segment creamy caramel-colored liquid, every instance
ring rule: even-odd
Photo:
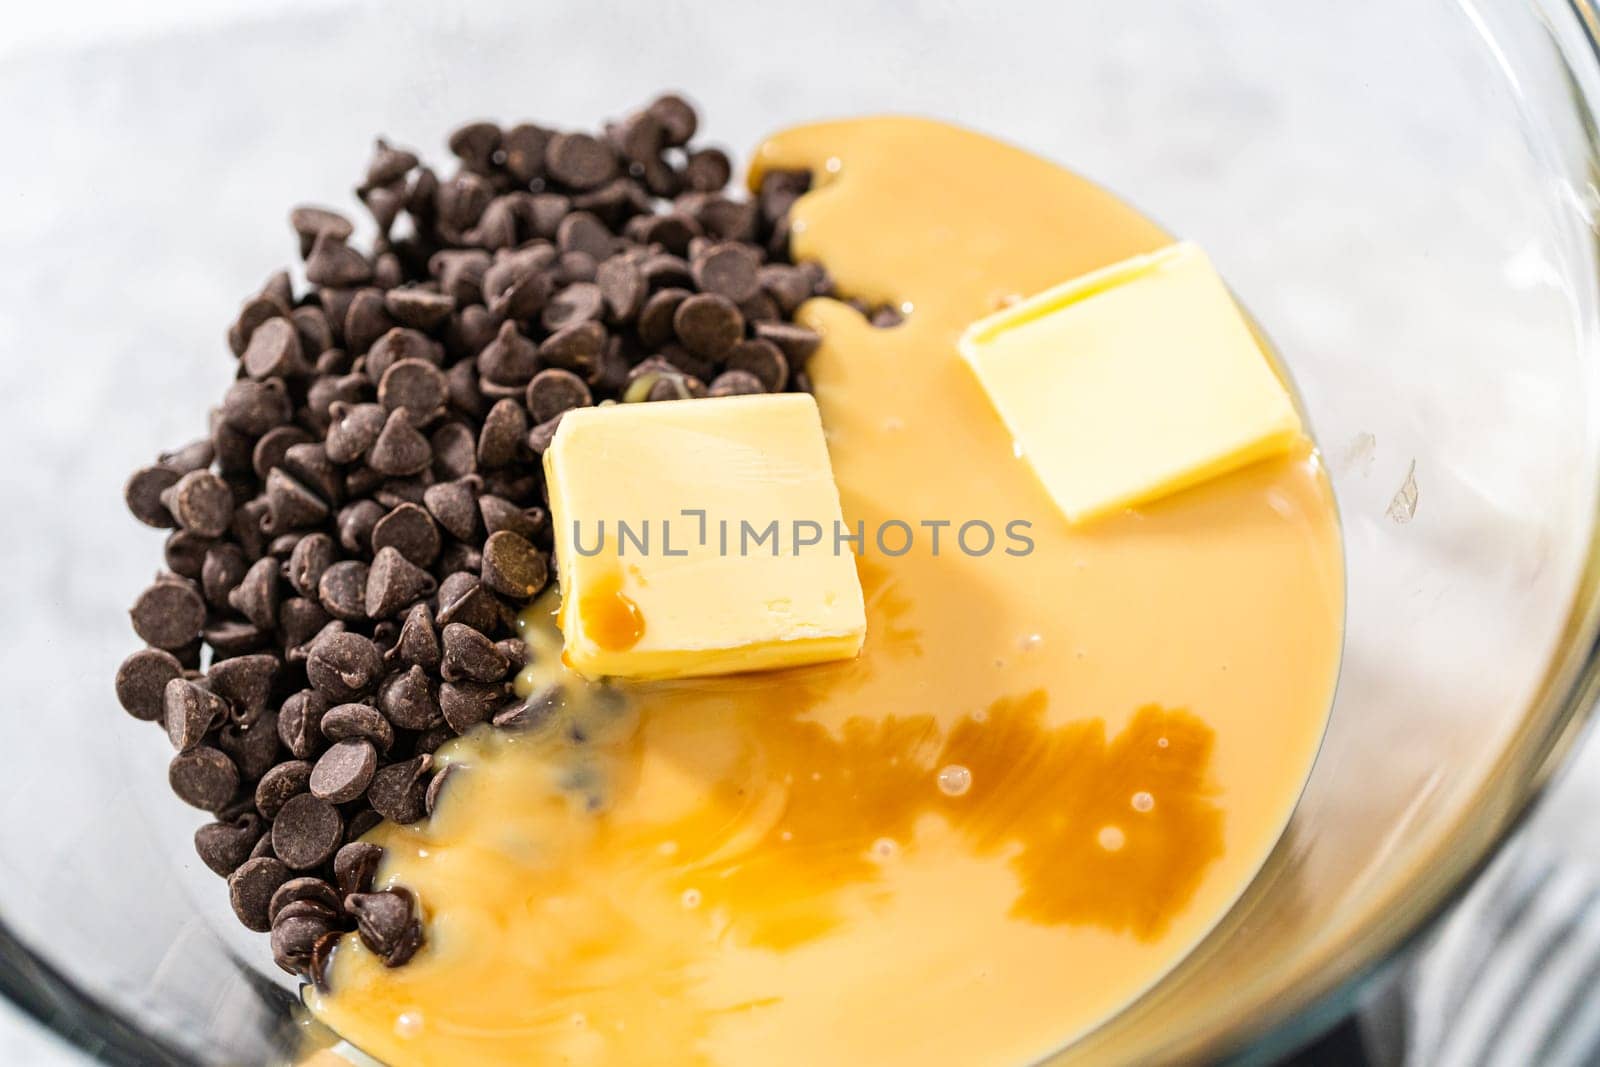
[[[868,641],[859,660],[774,674],[603,690],[567,679],[566,709],[540,732],[474,734],[446,752],[460,766],[432,823],[374,831],[388,856],[381,876],[416,889],[429,915],[429,943],[409,966],[387,971],[352,937],[337,951],[332,995],[310,998],[315,1014],[363,1049],[394,1064],[1022,1064],[1053,1051],[1125,1004],[1178,960],[1236,898],[1279,834],[1306,777],[1325,723],[1341,645],[1342,571],[1334,503],[1309,449],[1080,530],[1068,529],[1022,462],[954,347],[959,332],[1002,302],[1168,242],[1158,228],[1092,184],[1015,149],[960,130],[911,119],[872,119],[794,129],[761,146],[756,168],[813,168],[820,185],[795,207],[794,253],[826,263],[843,293],[909,307],[903,326],[874,330],[845,305],[815,300],[802,313],[825,337],[811,367],[847,521],[1030,521],[1031,554],[965,556],[947,527],[935,558],[925,532],[904,557],[869,551],[859,564],[868,602]],[[547,601],[528,618],[539,686],[560,675]]]

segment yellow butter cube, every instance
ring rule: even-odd
[[[1288,449],[1301,435],[1301,423],[1289,393],[1268,362],[1240,310],[1202,250],[1182,242],[1074,279],[973,324],[959,345],[1020,451],[1067,520],[1076,523],[1159,498]]]
[[[613,405],[567,412],[544,458],[556,540],[565,660],[588,676],[667,678],[763,670],[851,657],[859,652],[865,632],[865,608],[850,542],[839,543],[842,515],[816,403],[808,394],[782,394]]]

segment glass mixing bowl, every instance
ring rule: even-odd
[[[0,988],[49,1025],[109,1061],[261,1062],[289,1047],[292,991],[259,938],[236,929],[221,885],[191,853],[196,815],[166,792],[167,741],[116,708],[110,679],[134,641],[124,610],[159,561],[159,537],[122,514],[120,487],[129,469],[197,433],[232,372],[222,333],[242,298],[294,252],[284,212],[301,199],[345,203],[375,132],[438,154],[452,124],[477,115],[590,124],[677,85],[698,98],[713,136],[745,149],[771,128],[832,114],[922,112],[992,131],[1087,173],[1207,248],[1285,356],[1307,404],[1342,506],[1349,566],[1348,645],[1329,734],[1302,804],[1265,871],[1205,945],[1133,1007],[1063,1054],[1081,1062],[1151,1062],[1233,1053],[1260,1060],[1314,1032],[1463,885],[1558,762],[1591,704],[1596,684],[1596,279],[1593,103],[1600,95],[1587,3],[1379,0],[1366,3],[1092,4],[653,4],[474,5],[469,13],[417,0],[331,9],[313,5],[159,34],[13,55],[0,72],[4,264],[0,266],[0,426],[5,452],[1,633],[8,756],[0,781]]]

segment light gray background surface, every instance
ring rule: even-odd
[[[39,91],[62,91],[49,75],[49,56],[75,54],[113,42],[190,32],[197,27],[264,18],[260,5],[210,0],[156,0],[134,5],[95,0],[20,5],[8,12],[0,46],[0,64],[21,60],[38,73]],[[273,261],[261,255],[264,247],[288,254],[283,239],[250,248],[210,246],[216,235],[196,232],[191,277],[126,279],[128,286],[186,286],[194,293],[193,302],[181,316],[168,311],[169,325],[186,336],[220,338],[223,319],[244,288],[239,278],[263,276]],[[1522,834],[1528,849],[1582,866],[1600,853],[1600,743],[1593,736]],[[255,215],[274,221],[287,198],[298,197],[310,175],[347,175],[351,165],[343,161],[302,163],[280,181],[263,178],[248,188],[201,190],[226,201],[215,214]],[[76,1062],[81,1058],[19,1018],[10,1006],[0,1003],[0,1064],[52,1064]],[[174,382],[175,404],[147,419],[149,442],[179,443],[198,425],[197,409],[188,402],[188,393],[211,395],[219,392],[226,376],[219,361],[212,381],[200,384]],[[23,338],[34,334],[20,322],[0,320],[0,387],[15,389],[24,386],[16,371],[27,353],[17,351]],[[606,72],[597,71],[595,85],[574,86],[570,96],[579,106],[572,119],[593,119],[592,107],[621,108],[632,102],[599,84]],[[119,324],[94,321],[92,302],[80,301],[84,319],[73,327],[86,344],[114,344]],[[559,120],[568,109],[566,101],[510,101],[505,108]],[[91,390],[116,390],[120,376],[175,373],[148,365],[111,367],[108,380],[86,383]],[[42,572],[78,574],[78,581],[92,581],[101,570],[76,571],[83,561],[43,559],[36,562]],[[168,73],[124,63],[108,71],[108,78],[161,81]],[[105,84],[76,86],[85,99],[116,113],[102,96],[116,91],[113,80]],[[1385,35],[1405,34],[1382,4],[1356,4],[1369,17],[1383,14]],[[192,92],[258,94],[262,87],[215,84],[187,87]],[[91,145],[81,148],[85,166],[105,166],[105,181],[116,182],[115,161],[96,158]],[[56,473],[46,457],[17,471],[16,477],[38,479]],[[15,167],[27,166],[26,146],[11,145],[7,154]],[[775,45],[742,42],[729,44],[729,54],[751,55],[750,49]],[[223,138],[240,135],[238,130],[194,129],[193,135]],[[127,224],[157,231],[171,220],[133,219]],[[120,444],[105,461],[120,468],[129,464]],[[1246,96],[1234,102],[1243,114],[1260,104]],[[10,212],[29,212],[26,197],[4,206]],[[4,275],[8,281],[27,281],[15,264]],[[472,18],[462,14],[456,32],[471,33]],[[8,108],[27,108],[26,93],[5,103]],[[1004,62],[1004,56],[975,57],[974,70],[986,62]],[[319,0],[297,0],[295,8],[323,6]],[[137,547],[154,559],[153,543]],[[715,101],[711,101],[711,129],[716,130]],[[438,154],[442,146],[424,144],[425,151]],[[1440,143],[1436,150],[1449,155],[1452,146]],[[72,232],[71,221],[62,219],[63,232]],[[670,63],[658,56],[654,61],[670,70]],[[677,76],[688,83],[693,74],[681,72]],[[908,26],[915,24],[908,4]]]

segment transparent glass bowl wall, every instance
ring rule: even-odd
[[[1384,960],[1471,872],[1562,751],[1590,697],[1596,450],[1590,103],[1598,84],[1580,15],[1557,3],[1162,4],[864,4],[651,6],[611,3],[473,6],[469,15],[415,2],[278,16],[12,58],[3,66],[6,212],[0,213],[0,430],[9,454],[0,584],[13,599],[0,621],[10,758],[0,779],[0,986],[109,1059],[259,1062],[282,1041],[290,990],[259,939],[235,929],[223,887],[191,854],[196,817],[165,791],[166,740],[116,709],[109,678],[134,641],[123,612],[159,561],[159,538],[120,514],[120,485],[130,467],[196,435],[231,374],[222,332],[240,299],[294,254],[285,211],[303,199],[346,205],[374,132],[441,157],[445,131],[471,116],[591,123],[674,85],[697,97],[711,136],[743,152],[769,129],[822,116],[880,111],[917,111],[993,131],[1097,178],[1211,253],[1291,365],[1341,499],[1349,561],[1349,634],[1332,727],[1305,800],[1266,872],[1214,937],[1134,1008],[1066,1054],[1085,1061],[1145,1061],[1278,1045],[1314,1026],[1352,981]]]

